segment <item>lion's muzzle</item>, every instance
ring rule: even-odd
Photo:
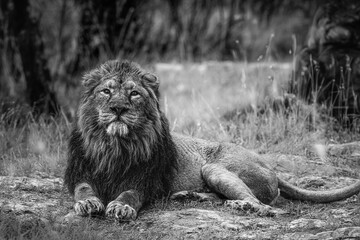
[[[120,116],[127,112],[128,110],[129,112],[129,108],[121,106],[114,106],[109,108],[112,113],[119,117]]]
[[[102,124],[106,126],[106,130],[107,134],[113,136],[117,135],[121,137],[122,136],[126,136],[129,132],[128,126],[124,123],[122,118],[121,116],[129,110],[126,108],[115,107],[111,107],[109,112],[100,110],[99,113],[99,120]]]

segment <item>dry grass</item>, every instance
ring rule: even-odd
[[[36,120],[29,115],[29,118],[19,123],[9,123],[3,122],[0,125],[0,137],[2,140],[0,143],[0,175],[21,176],[29,176],[32,174],[39,172],[44,172],[52,176],[62,176],[66,153],[66,142],[69,129],[69,124],[64,117],[53,118],[43,116]]]
[[[55,240],[66,240],[70,239],[79,240],[93,240],[102,239],[95,233],[99,229],[94,229],[89,221],[84,220],[83,222],[78,225],[64,227],[50,222],[45,223],[35,218],[33,219],[19,220],[15,214],[0,211],[0,239],[12,239],[21,240],[25,239],[44,240],[48,239]]]
[[[229,63],[212,63],[181,65],[157,65],[156,70],[160,76],[162,83],[163,103],[164,109],[175,131],[206,139],[221,141],[231,141],[252,149],[260,149],[264,152],[273,151],[296,154],[304,154],[302,151],[314,144],[326,144],[331,139],[337,141],[349,141],[357,136],[347,130],[336,132],[332,131],[333,120],[319,113],[317,108],[297,101],[291,106],[291,110],[283,108],[277,110],[273,107],[276,102],[284,98],[291,76],[291,65],[286,63],[255,63],[251,64]],[[288,148],[290,143],[294,147]]]
[[[284,109],[274,112],[273,103],[285,95],[284,90],[291,75],[291,68],[289,64],[263,63],[252,64],[218,63],[199,64],[171,65],[163,64],[155,66],[155,71],[160,76],[163,108],[167,115],[174,131],[206,139],[221,141],[230,141],[261,152],[278,152],[302,155],[307,154],[309,148],[319,149],[317,154],[321,155],[321,146],[331,141],[348,141],[358,138],[357,134],[345,130],[337,132],[329,130],[328,120],[321,118],[314,107],[308,106],[300,102],[296,103],[291,112]],[[66,141],[70,128],[70,123],[64,114],[55,118],[45,117],[34,119],[30,116],[22,117],[12,122],[0,121],[0,175],[29,176],[41,171],[50,176],[62,176],[66,161]],[[98,239],[97,234],[106,223],[86,222],[82,225],[68,228],[56,227],[55,225],[30,227],[31,231],[24,231],[21,224],[13,216],[6,214],[0,214],[0,232],[4,233],[0,237],[40,239]],[[182,236],[171,235],[153,227],[143,232],[139,231],[137,225],[127,224],[113,227],[124,229],[116,232],[116,237],[124,238],[159,239],[168,237],[181,238]],[[169,204],[165,202],[158,202],[150,208],[150,211],[186,207],[197,205],[193,202]],[[297,203],[286,207],[295,215],[304,210],[310,212],[311,205]],[[74,99],[74,95],[79,90],[71,90],[71,97],[64,94],[63,99]],[[225,231],[217,234],[219,238],[228,236]],[[213,232],[209,233],[204,232],[201,236],[207,236],[212,237]],[[72,102],[71,109],[75,108]],[[321,209],[321,205],[315,208]]]

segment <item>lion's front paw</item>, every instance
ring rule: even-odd
[[[81,216],[98,215],[102,214],[103,213],[105,208],[102,202],[98,198],[94,197],[83,200],[80,200],[75,203],[74,205],[74,209],[76,214]]]
[[[106,210],[106,216],[112,218],[114,218],[118,220],[135,220],[137,216],[137,213],[135,209],[129,205],[116,200],[110,202],[107,207]]]

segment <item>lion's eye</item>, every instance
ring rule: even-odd
[[[140,95],[138,91],[132,91],[130,94],[130,96],[139,96]]]
[[[108,89],[103,89],[101,92],[107,95],[108,95],[112,92]]]

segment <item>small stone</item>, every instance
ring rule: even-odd
[[[305,228],[310,229],[322,228],[327,226],[328,224],[324,221],[317,219],[309,219],[302,218],[295,220],[289,223],[289,226],[288,224],[289,229]]]
[[[234,224],[227,222],[223,222],[222,224],[221,222],[221,227],[222,227],[229,230],[237,231],[241,229],[242,227],[240,225]]]

